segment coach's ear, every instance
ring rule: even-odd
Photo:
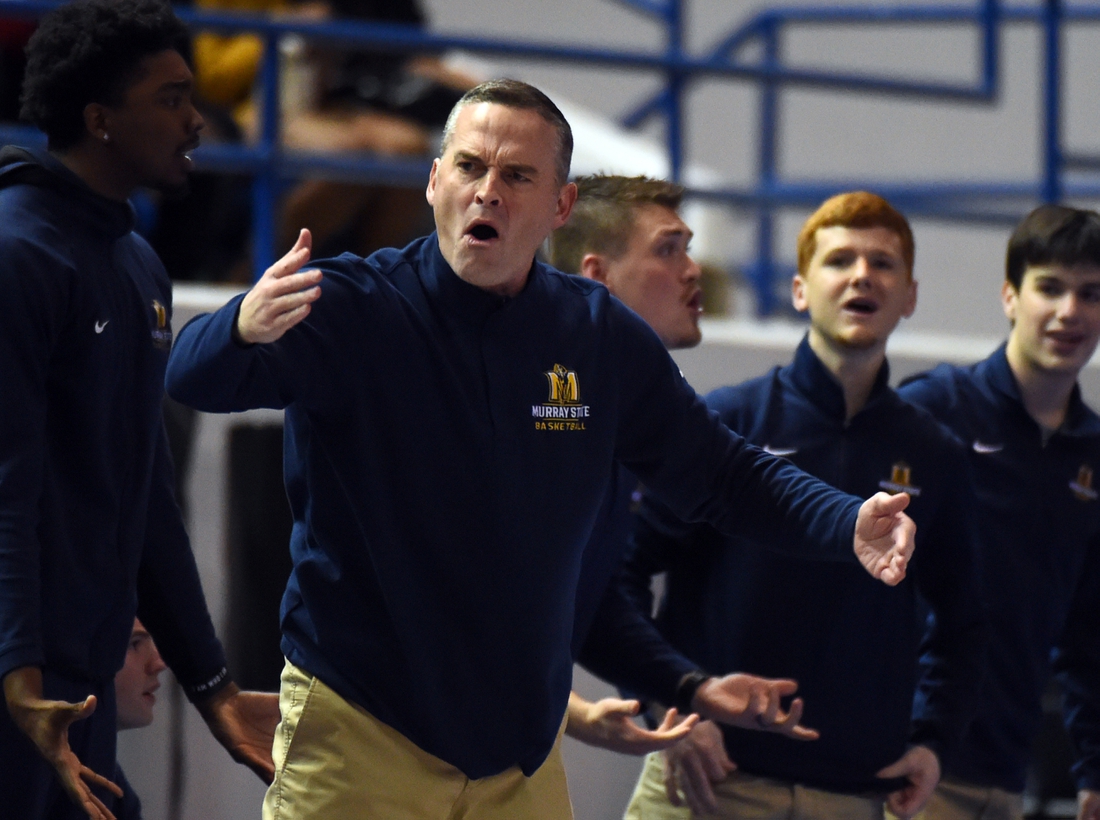
[[[605,259],[602,255],[594,253],[589,253],[584,255],[581,261],[579,273],[584,277],[606,284],[608,272],[608,266]]]

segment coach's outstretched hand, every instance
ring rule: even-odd
[[[41,668],[35,667],[21,667],[8,672],[3,681],[6,704],[14,723],[34,744],[42,756],[55,770],[66,793],[93,820],[115,820],[115,816],[92,791],[91,786],[101,787],[122,798],[122,791],[116,784],[82,764],[70,747],[68,740],[68,728],[74,722],[88,718],[96,709],[96,698],[90,694],[81,704],[44,699]]]
[[[859,561],[872,576],[893,587],[905,578],[908,561],[913,553],[916,524],[902,511],[909,505],[910,497],[905,493],[890,495],[881,491],[865,501],[859,509],[854,536],[854,551]]]
[[[239,341],[248,344],[273,342],[308,316],[312,304],[321,294],[320,283],[324,275],[318,270],[299,270],[309,261],[311,249],[311,235],[308,229],[302,229],[293,248],[269,268],[242,300],[235,330]]]
[[[747,674],[736,673],[720,677],[713,677],[706,680],[699,686],[692,700],[692,709],[705,718],[742,728],[778,733],[797,740],[815,740],[820,736],[817,731],[800,725],[804,702],[796,697],[785,712],[780,702],[797,691],[797,682],[787,679],[770,679]]]
[[[608,698],[595,702],[590,702],[571,691],[567,713],[566,734],[589,745],[625,754],[641,755],[666,749],[687,736],[698,720],[696,714],[681,719],[675,709],[668,710],[662,723],[653,731],[636,724],[632,719],[640,713],[641,705],[639,701]]]
[[[266,783],[271,784],[275,775],[272,753],[275,730],[280,718],[278,695],[273,693],[242,691],[233,683],[196,705],[215,738],[227,749],[234,760],[249,767]]]

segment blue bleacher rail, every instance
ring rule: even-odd
[[[276,195],[281,181],[307,175],[421,186],[429,168],[425,159],[398,159],[364,155],[306,153],[282,150],[279,138],[279,37],[297,33],[309,41],[396,52],[440,53],[456,49],[487,55],[598,66],[632,67],[663,74],[663,89],[622,116],[622,125],[635,128],[656,116],[663,118],[671,177],[681,181],[684,168],[685,96],[698,79],[717,78],[755,83],[759,93],[760,122],[756,182],[748,187],[688,187],[689,196],[730,205],[755,217],[757,229],[755,258],[743,267],[755,290],[761,315],[776,309],[776,277],[788,271],[776,259],[773,237],[775,216],[782,208],[810,208],[839,189],[868,188],[883,194],[910,216],[999,224],[1014,221],[1036,202],[1053,202],[1065,197],[1100,197],[1100,182],[1067,177],[1067,171],[1100,171],[1100,157],[1065,151],[1061,131],[1061,36],[1066,23],[1100,22],[1100,5],[1065,5],[1062,0],[1043,0],[1042,6],[1011,6],[998,0],[979,0],[967,5],[884,7],[871,5],[787,7],[761,11],[701,55],[688,54],[684,47],[684,0],[617,0],[659,22],[666,30],[664,51],[650,52],[430,33],[408,26],[353,22],[304,22],[241,14],[213,14],[179,6],[176,13],[193,28],[261,34],[267,42],[260,81],[263,96],[261,134],[256,145],[206,144],[194,154],[198,169],[247,173],[253,176],[253,262],[256,277],[274,260]],[[799,180],[782,178],[775,161],[781,128],[777,105],[784,88],[815,87],[989,105],[997,100],[1000,80],[999,43],[1003,23],[1038,23],[1044,33],[1042,174],[1039,179],[973,183],[948,180],[917,183],[876,179]],[[791,26],[897,25],[902,23],[973,25],[980,32],[980,75],[971,83],[925,81],[786,66],[781,41]],[[3,16],[35,18],[58,4],[47,0],[3,0]],[[0,143],[43,144],[42,135],[33,128],[0,124]],[[759,43],[759,58],[751,63],[738,56],[745,46]]]

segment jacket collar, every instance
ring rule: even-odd
[[[983,380],[1005,405],[1015,407],[1015,412],[1033,424],[1037,424],[1026,411],[1018,384],[1007,359],[1005,342],[992,354],[977,365],[976,370],[978,377]],[[1065,421],[1058,431],[1060,435],[1077,436],[1093,436],[1100,435],[1100,417],[1086,405],[1082,397],[1079,384],[1075,384],[1072,391]]]
[[[539,265],[533,261],[524,290],[514,297],[504,297],[473,285],[459,278],[441,253],[437,234],[433,232],[421,246],[420,254],[419,275],[430,299],[449,315],[470,320],[484,320],[491,314],[524,297],[528,293],[533,290],[532,286],[539,274]]]
[[[793,387],[825,415],[843,422],[846,417],[846,406],[842,387],[836,378],[824,365],[810,346],[807,333],[800,342],[791,363],[783,370]],[[877,375],[866,404],[860,413],[891,393],[889,386],[889,366],[885,360]]]

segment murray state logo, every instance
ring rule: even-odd
[[[556,405],[574,405],[579,404],[579,383],[576,373],[559,364],[555,364],[553,369],[544,373],[549,382],[549,403]]]
[[[890,480],[881,480],[878,486],[891,494],[906,493],[913,497],[918,497],[921,493],[921,489],[911,484],[911,468],[905,461],[897,461],[892,467]]]
[[[1069,482],[1069,486],[1076,498],[1082,501],[1095,501],[1098,497],[1097,491],[1093,489],[1093,470],[1088,464],[1082,464],[1078,472],[1076,480]]]
[[[167,308],[157,300],[152,300],[151,306],[155,316],[155,325],[151,333],[154,346],[159,349],[164,350],[170,350],[172,342],[172,332],[168,325]]]
[[[585,430],[584,420],[589,417],[589,406],[581,403],[579,381],[577,373],[559,364],[555,364],[552,369],[543,373],[549,384],[549,395],[546,403],[533,405],[532,412],[536,430]]]

